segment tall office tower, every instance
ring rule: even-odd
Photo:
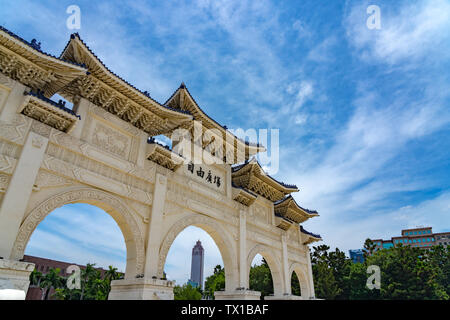
[[[203,289],[203,279],[204,257],[204,250],[201,244],[200,240],[198,240],[192,250],[191,276],[191,281],[197,283],[200,289]]]

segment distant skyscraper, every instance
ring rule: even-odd
[[[191,282],[196,282],[201,289],[203,289],[203,279],[204,257],[204,250],[201,244],[200,240],[198,240],[192,250],[191,276]]]

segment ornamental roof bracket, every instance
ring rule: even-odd
[[[76,115],[74,111],[66,107],[64,101],[55,102],[45,97],[42,91],[31,92],[23,92],[26,97],[19,109],[18,112],[63,132],[68,133],[74,128],[78,120],[81,119],[79,115]]]

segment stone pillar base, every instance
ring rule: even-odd
[[[172,281],[155,279],[138,278],[134,279],[115,280],[111,282],[111,290],[108,297],[109,300],[173,300],[174,296],[173,292],[174,282]]]
[[[29,279],[31,273],[36,266],[32,263],[12,260],[0,259],[0,300],[25,300],[29,285],[30,282]]]
[[[303,297],[290,294],[286,294],[286,295],[266,296],[265,295],[264,300],[305,300],[305,298]]]
[[[214,292],[214,295],[216,300],[260,300],[261,292],[248,290],[237,290],[233,291],[218,291]]]

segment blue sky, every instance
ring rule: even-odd
[[[389,238],[400,233],[401,229],[421,225],[432,226],[435,232],[450,230],[450,0],[398,1],[195,1],[135,1],[128,3],[117,1],[94,2],[90,1],[12,1],[6,6],[1,1],[0,24],[29,40],[37,37],[44,51],[59,55],[73,31],[66,28],[66,8],[73,3],[81,8],[81,37],[111,70],[163,103],[183,80],[199,104],[211,117],[230,128],[280,128],[280,169],[275,178],[300,186],[300,192],[293,195],[302,206],[318,210],[321,216],[305,223],[305,229],[321,234],[326,244],[346,250],[360,247],[366,238]],[[381,30],[369,30],[366,25],[368,5],[379,5],[381,12]],[[187,230],[193,246],[198,237],[195,232]]]

